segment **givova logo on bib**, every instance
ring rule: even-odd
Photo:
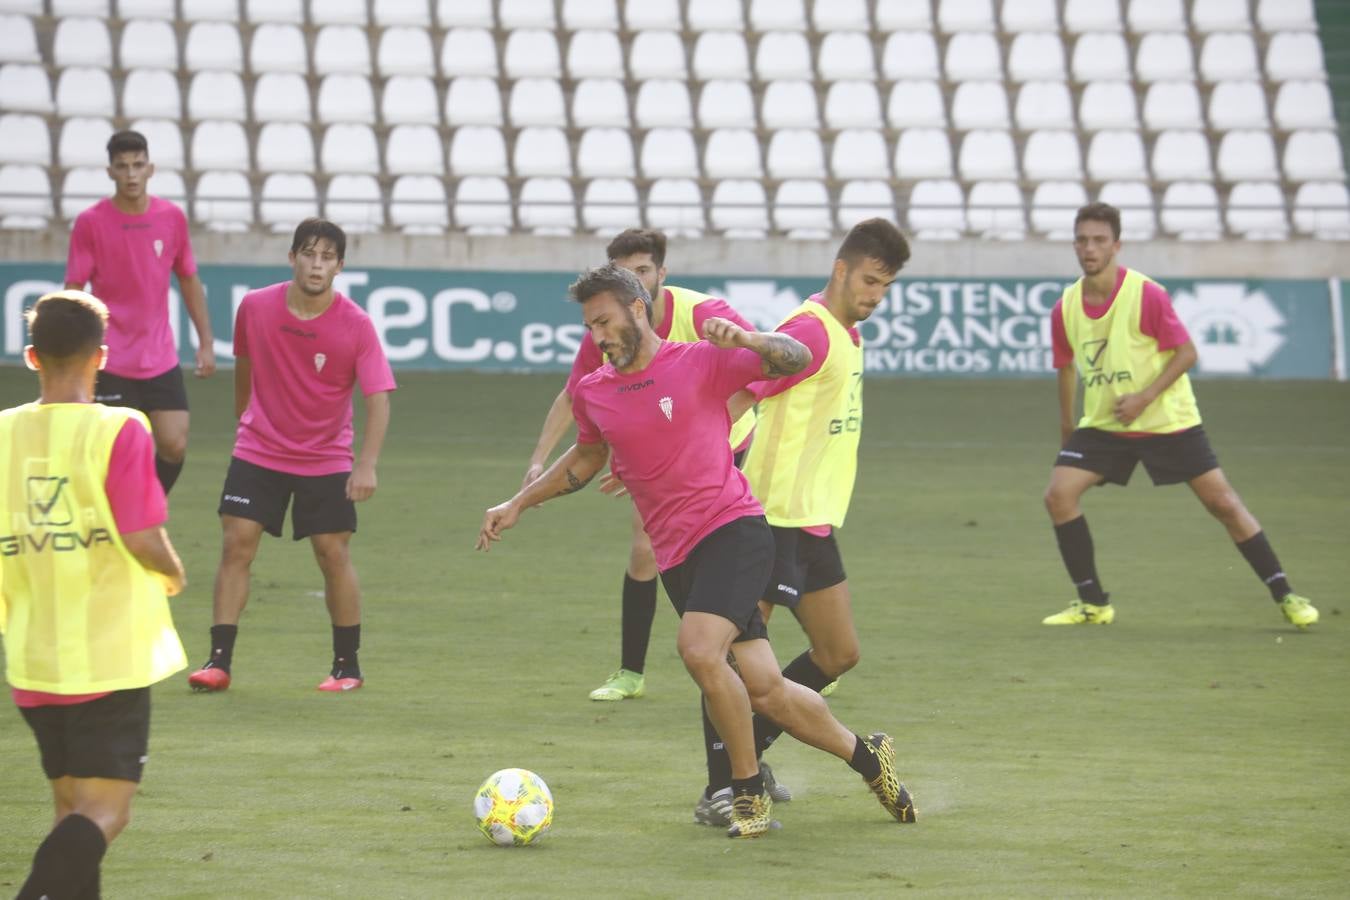
[[[1284,316],[1265,292],[1258,290],[1249,293],[1242,282],[1211,283],[1195,283],[1192,290],[1179,292],[1174,299],[1175,310],[1187,329],[1198,352],[1198,370],[1209,373],[1232,374],[1251,374],[1265,366],[1286,341]]]

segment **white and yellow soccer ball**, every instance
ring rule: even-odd
[[[501,846],[524,846],[540,838],[549,828],[552,822],[554,805],[550,790],[542,778],[530,771],[518,768],[508,768],[496,772],[487,778],[475,795],[473,806],[479,829],[492,842]]]

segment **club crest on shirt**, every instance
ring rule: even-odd
[[[157,258],[161,257],[164,246],[162,239],[155,239],[152,245]]]
[[[659,407],[669,422],[672,420],[673,402],[671,397],[667,396],[668,397],[662,397],[658,402]]]
[[[321,372],[327,360],[326,354],[322,353],[315,353],[313,359],[316,373]]]

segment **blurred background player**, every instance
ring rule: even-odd
[[[96,398],[99,402],[138,409],[148,416],[154,433],[157,476],[166,493],[172,489],[184,465],[189,429],[188,400],[176,344],[169,320],[169,273],[177,274],[181,295],[198,338],[195,375],[208,378],[216,369],[211,326],[204,291],[190,243],[186,218],[182,210],[170,201],[148,194],[148,182],[155,172],[144,136],[132,130],[114,133],[108,143],[108,174],[116,186],[114,196],[99,201],[76,218],[71,234],[65,278],[66,288],[82,289],[91,282],[93,292],[106,303],[109,313],[107,333],[108,363],[97,379]]]
[[[310,217],[296,227],[289,256],[294,279],[248,293],[238,309],[234,330],[237,437],[218,509],[223,531],[223,550],[215,584],[210,659],[188,679],[199,692],[227,690],[238,623],[249,594],[250,569],[264,531],[279,538],[293,497],[292,526],[294,540],[308,537],[325,583],[325,599],[332,623],[333,664],[319,690],[346,692],[363,684],[358,656],[361,614],[359,581],[348,550],[357,522],[355,503],[371,498],[377,487],[376,468],[390,417],[389,393],[396,387],[392,372],[369,317],[355,302],[333,290],[333,281],[344,265],[346,235],[330,221]],[[352,391],[358,384],[364,396],[366,417],[360,456],[353,465]]]
[[[1186,371],[1196,363],[1197,351],[1163,288],[1140,273],[1117,264],[1121,229],[1119,210],[1100,201],[1077,210],[1073,245],[1084,275],[1068,288],[1051,312],[1054,361],[1058,374],[1062,449],[1057,456],[1045,498],[1062,557],[1080,598],[1066,609],[1043,620],[1046,625],[1110,624],[1116,614],[1097,574],[1092,540],[1079,500],[1090,487],[1107,483],[1125,485],[1140,461],[1155,485],[1187,483],[1205,507],[1225,528],[1289,622],[1302,629],[1318,622],[1318,611],[1304,598],[1294,594],[1267,537],[1224,474],[1206,436]],[[1083,415],[1074,428],[1075,393],[1080,377],[1084,385]]]
[[[704,322],[713,317],[728,319],[749,332],[754,327],[730,307],[725,300],[680,287],[664,285],[667,240],[663,231],[631,228],[617,235],[606,248],[609,261],[634,273],[651,297],[651,324],[659,339],[690,343],[702,339]],[[651,542],[635,506],[632,511],[632,537],[629,560],[623,581],[622,595],[620,668],[588,696],[594,701],[615,701],[642,696],[645,688],[645,662],[657,600],[657,568]],[[572,422],[572,395],[579,381],[605,363],[604,356],[589,334],[581,340],[567,383],[551,404],[522,484],[526,486],[543,472],[549,456]],[[754,429],[755,415],[749,410],[734,422],[730,437],[738,465]]]
[[[808,347],[812,361],[798,374],[756,382],[731,401],[732,411],[759,400],[758,428],[743,469],[752,491],[763,507],[775,541],[775,564],[759,609],[767,624],[775,605],[792,610],[811,645],[783,669],[783,677],[819,693],[859,662],[860,650],[845,573],[834,531],[843,525],[853,491],[863,416],[863,348],[857,325],[875,311],[911,253],[905,238],[892,223],[875,217],[855,225],[840,246],[825,290],[808,298],[775,329]],[[727,826],[732,802],[730,761],[706,710],[703,717],[709,781],[695,809],[695,820],[703,824]],[[755,716],[756,751],[761,754],[784,730],[770,719]],[[790,791],[773,780],[774,801],[790,800]],[[768,782],[772,770],[760,763]]]
[[[55,804],[55,824],[36,852],[19,898],[97,898],[100,890],[100,863],[108,845],[126,826],[148,751],[151,685],[186,667],[186,659],[166,599],[184,588],[185,572],[162,527],[167,517],[167,502],[155,474],[153,441],[146,416],[134,410],[94,403],[95,379],[107,353],[103,343],[107,310],[100,301],[85,292],[68,290],[45,295],[26,313],[31,344],[24,349],[25,362],[39,373],[40,400],[0,412],[0,631],[4,634],[7,677],[16,704],[35,735]]]

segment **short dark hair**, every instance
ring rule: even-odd
[[[30,342],[40,359],[51,362],[60,362],[91,354],[103,344],[108,316],[108,310],[101,300],[81,290],[62,290],[44,295],[25,313]]]
[[[116,155],[129,152],[142,152],[148,154],[148,143],[144,135],[139,132],[131,130],[123,130],[115,133],[111,136],[107,144],[107,150],[110,164],[115,160]]]
[[[637,299],[641,299],[644,303],[649,323],[652,315],[652,300],[646,289],[634,273],[611,262],[601,266],[589,269],[582,273],[569,288],[569,297],[580,304],[603,292],[611,292],[625,306]]]
[[[857,224],[848,232],[835,257],[845,261],[851,268],[864,259],[873,259],[880,263],[891,274],[899,272],[910,256],[910,248],[904,236],[894,224],[884,218],[870,218]]]
[[[293,254],[316,245],[320,240],[326,240],[332,244],[340,261],[345,260],[346,235],[342,228],[329,220],[316,217],[309,217],[300,222],[294,233],[290,252]]]
[[[1114,240],[1119,241],[1121,234],[1121,226],[1120,211],[1115,207],[1102,201],[1097,201],[1084,206],[1078,210],[1074,222],[1075,232],[1080,222],[1087,221],[1098,221],[1106,223],[1110,226]]]
[[[607,258],[613,260],[625,258],[637,253],[649,253],[658,268],[664,265],[667,239],[663,231],[651,229],[634,228],[623,231],[612,240],[606,248]]]

